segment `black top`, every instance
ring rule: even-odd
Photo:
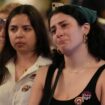
[[[53,97],[52,97],[51,101],[49,105],[99,105],[101,104],[97,98],[96,93],[95,93],[97,81],[100,76],[102,72],[105,68],[105,65],[102,65],[96,72],[93,76],[91,80],[89,82],[85,88],[79,95],[72,99],[68,100],[65,100],[61,101],[63,100],[58,100]],[[45,92],[40,105],[48,105],[47,102],[49,98],[51,93],[50,94],[51,90],[51,83],[54,72],[54,68],[52,67],[51,66],[48,72],[45,84],[44,91]]]

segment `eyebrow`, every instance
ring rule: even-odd
[[[30,24],[24,24],[26,25],[22,25],[22,27],[30,27],[31,26],[32,28],[32,25]],[[12,24],[8,26],[13,27],[17,26],[18,25]]]
[[[63,20],[57,23],[57,24],[61,25],[63,23],[67,21],[65,20]],[[54,25],[49,28],[51,29],[55,27],[56,26]]]
[[[57,24],[61,24],[67,21],[65,20],[62,21]]]

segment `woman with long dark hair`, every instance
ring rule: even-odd
[[[37,74],[37,70],[38,71],[40,67],[45,66],[51,64],[50,53],[50,47],[48,35],[46,30],[44,22],[41,15],[35,7],[31,5],[21,5],[17,7],[9,14],[7,21],[6,19],[5,32],[5,44],[3,49],[0,55],[0,105],[22,105],[27,103],[29,98],[31,87],[32,84],[34,79]]]
[[[101,29],[97,22],[97,16],[96,11],[80,6],[74,5],[65,5],[63,6],[58,7],[50,14],[49,21],[49,25],[50,31],[52,35],[53,40],[57,48],[58,54],[56,54],[56,59],[53,59],[58,62],[53,62],[53,64],[49,67],[45,68],[45,67],[40,70],[37,75],[33,85],[32,91],[31,98],[29,102],[29,105],[78,105],[105,105],[105,82],[104,84],[105,78],[105,35],[104,30]],[[60,62],[57,61],[60,56],[62,59],[58,61]]]

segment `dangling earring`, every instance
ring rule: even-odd
[[[83,42],[86,43],[88,38],[87,39],[87,35],[85,33],[83,36]]]
[[[57,51],[59,54],[63,54],[61,52],[57,47]]]

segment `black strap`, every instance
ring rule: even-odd
[[[47,75],[44,88],[44,95],[46,95],[47,93],[48,97],[47,98],[49,97],[51,90],[51,83],[54,73],[56,69],[57,68],[53,65],[50,65]],[[48,96],[48,94],[49,94],[49,95]]]
[[[58,81],[61,73],[62,71],[62,67],[61,65],[58,69],[58,72],[53,86],[51,90],[51,93],[49,98],[48,103],[47,105],[50,105],[51,100],[54,94],[57,84]]]
[[[57,83],[60,75],[62,71],[62,66],[59,66],[57,74],[55,79],[54,84],[51,89],[51,85],[52,81],[51,83],[55,70],[56,70],[56,66],[54,65],[50,65],[47,75],[46,82],[45,81],[44,92],[43,90],[44,93],[42,99],[40,103],[40,105],[50,105],[51,100],[53,96],[54,92],[56,88]]]
[[[86,88],[87,89],[94,92],[95,93],[96,88],[95,90],[97,82],[99,77],[105,68],[105,64],[101,66],[100,66],[92,78],[88,84]]]

